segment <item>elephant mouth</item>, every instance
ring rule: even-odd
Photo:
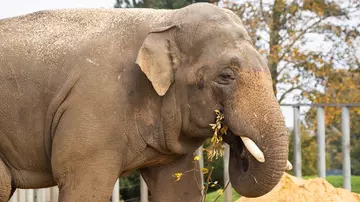
[[[246,155],[246,151],[247,149],[243,141],[240,137],[241,136],[236,135],[230,131],[229,131],[227,135],[223,136],[223,139],[229,146],[232,154],[236,156],[238,167],[242,168],[241,169],[241,171],[246,172],[249,170],[250,164],[250,160],[248,155]]]
[[[230,147],[237,156],[242,157],[244,156],[245,150],[253,156],[257,161],[261,163],[265,162],[265,157],[263,153],[253,140],[247,137],[243,136],[235,135],[230,129],[228,135],[224,136],[223,137],[224,140]]]
[[[259,148],[253,141],[248,138],[245,138],[238,135],[236,135],[230,130],[229,130],[227,135],[223,135],[223,140],[229,145],[231,153],[233,154],[232,156],[236,158],[238,166],[243,172],[247,172],[249,169],[250,165],[250,161],[260,163],[258,164],[266,162],[265,161],[265,157],[263,153]],[[287,160],[286,170],[291,170],[292,168],[292,164],[288,161]],[[245,141],[250,141],[250,144],[249,142]],[[252,158],[254,159],[249,159]]]

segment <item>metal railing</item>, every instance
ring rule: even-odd
[[[293,107],[294,113],[294,172],[296,177],[302,177],[301,168],[301,144],[300,121],[300,107],[303,106],[317,108],[317,136],[318,158],[318,164],[317,168],[319,177],[324,178],[326,177],[326,163],[325,140],[325,122],[324,107],[341,107],[342,112],[341,115],[341,122],[342,144],[343,170],[343,187],[351,192],[351,173],[350,150],[350,115],[349,108],[354,107],[360,107],[360,103],[350,103],[348,104],[283,104],[280,106],[288,106]]]
[[[343,187],[346,189],[351,191],[351,173],[350,150],[350,115],[349,108],[354,107],[360,107],[360,103],[352,103],[348,104],[281,104],[282,107],[293,107],[294,135],[294,160],[293,164],[295,176],[302,177],[301,168],[302,168],[301,159],[301,136],[300,127],[301,123],[300,118],[300,107],[308,107],[317,108],[317,139],[318,151],[317,149],[318,157],[318,176],[322,178],[326,178],[325,137],[325,120],[324,107],[341,107],[342,111],[341,120],[342,144],[343,166]],[[14,194],[10,201],[13,202],[57,202],[58,194],[58,187],[51,187],[51,188],[31,190],[33,189],[23,190],[25,189],[18,189]],[[229,147],[225,142],[224,167],[224,185],[229,181],[228,165],[229,161]],[[141,196],[140,198],[141,202],[148,202],[148,188],[142,177],[140,175],[140,188]],[[119,191],[120,189],[119,180],[117,180],[114,187],[111,202],[120,202],[120,195]],[[232,188],[230,183],[229,185],[224,191],[224,196],[225,202],[231,202]],[[200,155],[200,167],[204,167],[202,146],[196,151],[196,155]]]

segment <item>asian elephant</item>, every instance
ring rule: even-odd
[[[154,202],[176,201],[199,202],[201,197],[200,173],[196,170],[176,182],[172,174],[193,169],[193,153],[213,132],[209,124],[216,122],[214,110],[220,110],[225,116],[224,122],[229,128],[229,133],[223,138],[231,146],[229,170],[232,185],[237,192],[244,196],[257,197],[267,193],[278,183],[286,167],[288,154],[288,134],[280,108],[273,91],[271,75],[264,59],[256,50],[240,18],[231,11],[206,3],[197,3],[177,10],[147,9],[65,9],[37,12],[21,16],[0,20],[0,202],[7,201],[16,188],[40,188],[58,185],[60,202],[94,202],[109,201],[116,179],[138,168],[149,187]],[[250,143],[244,144],[245,139]]]

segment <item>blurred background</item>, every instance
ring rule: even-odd
[[[34,0],[30,1],[22,0],[12,1],[0,0],[0,19],[24,14],[40,10],[64,8],[146,8],[177,9],[196,2],[207,2],[230,9],[236,13],[243,21],[254,43],[260,52],[267,59],[273,80],[273,87],[280,104],[315,103],[349,104],[360,103],[360,0],[290,0],[259,0],[223,0],[219,1],[211,0],[100,0]],[[317,108],[306,106],[300,108],[300,124],[302,166],[301,170],[303,176],[311,177],[317,175]],[[343,166],[341,142],[341,108],[325,106],[326,162],[326,176],[341,176]],[[360,107],[350,107],[350,141],[351,173],[354,177],[360,175]],[[126,201],[139,201],[140,193],[140,186],[139,173],[135,172],[127,177],[120,179],[120,191],[122,199]],[[289,106],[282,106],[283,113],[291,136],[289,159],[293,163],[293,139],[294,129],[293,108]],[[223,186],[223,160],[219,159],[209,163],[205,158],[204,167],[215,167],[212,178],[218,181],[219,185]],[[360,193],[360,177],[359,182],[353,180],[352,191]],[[341,187],[342,180],[332,182],[336,186]],[[210,187],[209,191],[216,191],[219,187]],[[293,170],[288,173],[293,174]]]

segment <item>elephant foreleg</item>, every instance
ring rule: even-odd
[[[62,173],[56,172],[55,176],[57,179],[59,190],[59,202],[78,202],[82,201],[91,202],[106,202],[110,199],[115,182],[117,180],[119,167],[108,159],[104,158],[104,156],[100,155],[99,156],[92,158],[90,162],[86,162],[79,160],[78,164],[67,167],[66,171]]]
[[[9,170],[0,158],[0,202],[6,201],[10,198],[11,194],[12,187],[11,186],[11,175]]]
[[[123,156],[126,152],[126,142],[122,141],[121,137],[116,139],[118,132],[104,124],[105,122],[112,126],[117,123],[112,119],[108,120],[104,117],[93,119],[99,115],[95,114],[90,115],[82,114],[75,110],[68,110],[62,117],[53,140],[52,149],[51,160],[53,175],[59,188],[59,202],[109,202],[114,185],[121,171],[123,160]],[[80,110],[90,110],[84,107]]]
[[[174,202],[186,201],[189,202],[200,202],[202,196],[201,192],[202,186],[201,179],[198,162],[193,160],[194,157],[193,154],[182,156],[182,157],[168,164],[141,169],[140,171],[150,190],[152,198],[152,201],[157,202],[169,201]],[[176,181],[176,179],[173,175],[176,173],[183,173],[180,180]]]

